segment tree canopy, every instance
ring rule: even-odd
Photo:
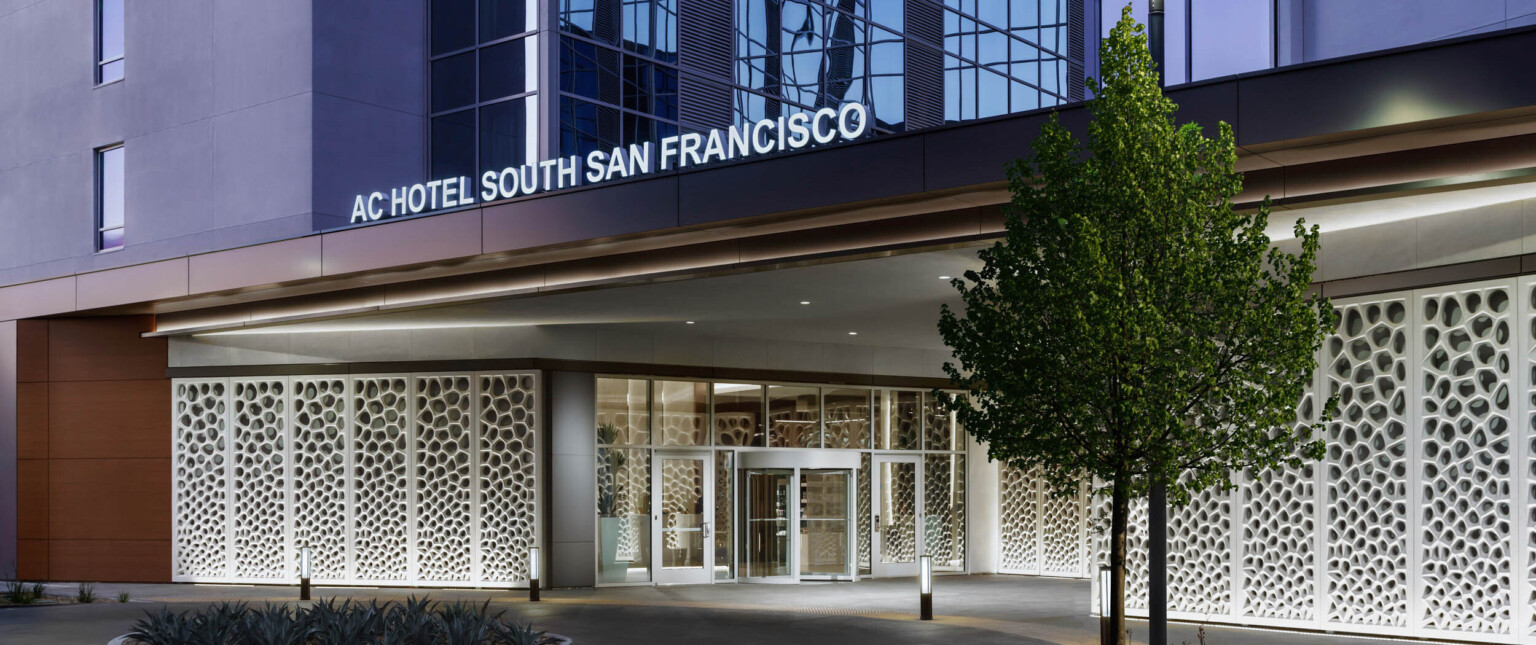
[[[1176,105],[1163,94],[1142,30],[1127,10],[1101,47],[1099,80],[1091,79],[1086,147],[1052,115],[1027,153],[1006,171],[1012,195],[1004,239],[979,252],[984,267],[953,281],[963,301],[963,313],[943,307],[938,329],[955,356],[943,369],[962,393],[948,400],[966,430],[988,446],[989,456],[1022,468],[1038,467],[1057,492],[1073,491],[1087,476],[1124,486],[1126,496],[1142,497],[1151,482],[1162,481],[1175,501],[1212,485],[1227,485],[1233,470],[1296,466],[1323,453],[1312,432],[1323,423],[1298,424],[1295,408],[1316,366],[1316,353],[1332,319],[1331,306],[1308,291],[1319,247],[1318,231],[1297,221],[1292,253],[1273,246],[1267,234],[1269,199],[1255,209],[1236,211],[1231,202],[1242,188],[1232,128],[1223,121],[1211,138],[1196,123],[1175,124]]]

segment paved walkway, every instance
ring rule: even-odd
[[[729,585],[545,590],[543,603],[528,603],[526,592],[349,588],[317,588],[313,596],[394,599],[426,593],[439,600],[491,601],[495,608],[543,629],[572,637],[576,644],[661,644],[723,642],[739,645],[839,643],[848,645],[925,643],[1097,645],[1097,619],[1089,616],[1087,581],[984,575],[971,576],[940,576],[935,579],[935,621],[918,621],[916,585],[914,579],[870,580],[854,583],[809,583],[798,585]],[[298,597],[296,587],[201,585],[98,585],[97,594],[109,602],[86,605],[0,609],[0,644],[102,644],[123,633],[146,610],[168,604],[177,607],[218,600],[289,603]],[[1207,645],[1317,645],[1360,641],[1333,636],[1213,627],[1207,627]],[[1172,625],[1170,642],[1196,644],[1194,625]],[[1138,643],[1145,639],[1145,622],[1130,624]],[[128,591],[134,600],[124,605],[115,601],[119,591]],[[52,593],[73,593],[74,585],[52,585]]]

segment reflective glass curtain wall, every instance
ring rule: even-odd
[[[1058,105],[1067,101],[1074,84],[1082,85],[1083,78],[1074,78],[1067,53],[1069,35],[1068,0],[944,0],[944,117],[946,122],[964,121]]]
[[[562,155],[585,155],[590,151],[655,140],[678,132],[677,0],[560,0],[559,119],[559,150]]]
[[[736,0],[736,120],[742,122],[792,114],[849,101],[862,102],[871,108],[877,131],[900,131],[907,128],[908,78],[942,72],[943,121],[954,122],[1058,105],[1068,100],[1076,82],[1068,57],[1069,0],[833,0]],[[942,70],[918,69],[928,60],[942,61]],[[905,49],[920,48],[934,52],[928,57]]]
[[[732,37],[707,46],[688,36],[716,25],[699,16],[679,30],[680,0],[559,0],[558,125],[560,155],[578,155],[677,134],[857,102],[870,107],[876,131],[889,132],[1058,105],[1072,97],[1081,69],[1068,63],[1069,7],[1078,0],[731,0],[719,23]],[[712,111],[697,104],[732,103],[718,119],[699,119]],[[932,104],[933,118],[912,118],[914,101]],[[728,65],[713,67],[713,58],[733,56]]]
[[[429,96],[430,128],[430,176],[434,179],[465,176],[476,186],[478,173],[536,161],[539,135],[537,89],[539,79],[538,20],[540,0],[430,0],[430,85]]]

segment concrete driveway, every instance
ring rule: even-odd
[[[855,583],[808,583],[797,585],[726,585],[545,590],[542,603],[527,603],[526,592],[349,588],[316,588],[315,598],[339,597],[393,599],[424,593],[440,600],[491,601],[494,608],[522,621],[533,621],[538,628],[572,637],[577,644],[628,644],[729,643],[733,645],[831,644],[850,645],[896,645],[925,643],[1097,645],[1097,619],[1089,616],[1087,581],[978,574],[974,576],[940,576],[935,579],[935,621],[917,622],[918,599],[915,579],[868,580]],[[295,602],[296,587],[200,585],[98,585],[97,595],[111,601],[88,605],[0,609],[0,644],[103,644],[126,631],[145,611],[167,605],[186,609],[209,601]],[[1316,645],[1347,642],[1342,638],[1323,635],[1207,627],[1207,645]],[[1195,625],[1174,625],[1170,634],[1172,643],[1196,643]],[[1137,641],[1145,639],[1145,623],[1131,623]],[[114,601],[119,591],[128,591],[134,600],[124,605]],[[73,593],[74,585],[53,585],[53,593]]]

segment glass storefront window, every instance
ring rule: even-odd
[[[861,455],[857,479],[856,504],[858,522],[857,549],[858,569],[859,575],[867,575],[871,573],[872,536],[871,511],[871,478],[872,458],[868,452]]]
[[[825,448],[869,448],[872,433],[871,398],[869,390],[840,388],[828,388],[823,391],[823,405],[825,417]]]
[[[966,515],[965,500],[965,456],[957,454],[929,454],[924,457],[924,532],[925,552],[933,557],[935,569],[962,570],[965,563]]]
[[[709,438],[706,432],[709,409],[708,402],[708,384],[701,382],[655,381],[657,445],[690,446],[708,445]]]
[[[754,384],[714,383],[713,422],[716,444],[726,446],[763,446],[762,436],[763,386]]]
[[[715,507],[714,511],[715,523],[714,537],[715,559],[714,568],[716,580],[733,580],[735,576],[735,562],[732,546],[734,542],[734,482],[735,452],[722,450],[715,452]]]
[[[647,449],[599,448],[597,452],[597,501],[599,524],[599,552],[598,575],[600,583],[647,582],[651,580],[650,453]]]
[[[797,576],[819,578],[874,574],[897,575],[890,565],[915,563],[917,553],[932,553],[937,570],[965,570],[966,526],[964,441],[953,414],[924,391],[807,384],[769,384],[602,377],[596,383],[599,544],[599,584],[670,581],[675,570],[712,568],[706,579],[728,581]],[[859,470],[790,470],[753,468],[739,471],[740,448],[859,450]],[[712,488],[698,483],[712,467]],[[904,455],[882,455],[879,451],[911,451]],[[713,558],[705,557],[704,545],[713,546]],[[679,463],[700,472],[680,473]],[[690,447],[687,455],[667,447]],[[661,512],[659,526],[651,512]]]
[[[768,429],[769,447],[821,447],[819,391],[817,387],[770,385],[768,389]]]
[[[876,442],[876,448],[886,450],[920,450],[920,438],[921,420],[920,413],[922,393],[915,391],[886,391],[885,418],[881,433]]]
[[[599,378],[596,384],[597,443],[601,445],[644,445],[650,443],[650,425],[648,401],[648,381],[641,379],[621,379]]]
[[[925,450],[951,451],[956,449],[954,414],[944,407],[942,403],[929,394],[925,393],[923,399],[925,438]]]

